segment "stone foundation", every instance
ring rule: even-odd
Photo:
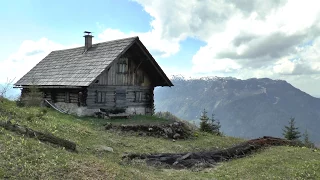
[[[55,103],[55,106],[64,111],[65,111],[69,114],[71,114],[79,116],[93,116],[95,112],[99,112],[99,109],[90,109],[87,107],[82,107],[84,106],[79,107],[77,104],[73,103],[57,102],[59,103]],[[141,115],[149,114],[146,107],[132,106],[134,107],[129,107],[126,109],[126,113],[128,114],[132,114]]]
[[[69,114],[71,114],[79,116],[93,116],[95,112],[97,112],[100,110],[98,109],[88,109],[88,108],[83,106],[79,107],[78,105],[74,103],[69,103],[59,102],[54,104],[61,109],[65,111]]]
[[[146,108],[144,107],[129,107],[126,109],[126,113],[130,114],[145,115],[146,113]]]

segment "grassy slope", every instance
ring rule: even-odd
[[[270,148],[252,156],[223,163],[216,168],[199,171],[163,169],[147,166],[142,162],[135,161],[131,162],[121,161],[121,157],[125,152],[144,153],[169,152],[179,152],[194,151],[206,149],[223,148],[244,140],[228,137],[220,137],[204,134],[200,134],[198,138],[192,140],[171,142],[170,140],[147,137],[130,136],[122,133],[104,131],[102,126],[105,122],[105,120],[91,118],[79,118],[68,115],[63,115],[50,110],[42,117],[37,117],[41,111],[37,108],[19,108],[15,106],[13,102],[4,101],[0,103],[0,120],[3,121],[9,118],[17,123],[22,124],[39,131],[52,133],[58,136],[76,142],[79,153],[72,153],[48,144],[42,143],[34,139],[26,138],[0,128],[0,178],[9,177],[25,179],[60,179],[64,178],[69,179],[211,179],[215,178],[220,179],[248,179],[279,178],[305,178],[309,176],[313,179],[320,178],[320,153],[306,148],[278,147]],[[155,118],[147,119],[144,117],[137,117],[132,121],[148,122],[157,122],[163,123],[164,120]],[[95,149],[96,145],[105,145],[113,148],[115,152],[102,152]],[[6,111],[5,115],[1,114],[1,109]]]

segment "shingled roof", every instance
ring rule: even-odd
[[[95,44],[93,44],[89,51],[84,53],[84,46],[70,49],[54,51],[49,54],[24,76],[14,84],[17,86],[27,86],[31,85],[44,86],[89,86],[111,63],[122,55],[135,42],[142,44],[138,37],[133,37],[111,41]],[[152,57],[155,66],[167,83],[168,86],[172,86],[171,82],[167,77]]]

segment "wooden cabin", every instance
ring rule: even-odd
[[[86,32],[85,39],[85,46],[76,48],[54,51],[48,55],[19,80],[15,83],[15,87],[22,88],[21,96],[25,97],[32,87],[37,87],[42,93],[42,98],[47,100],[66,111],[79,115],[91,115],[95,112],[99,111],[100,108],[104,109],[125,108],[127,113],[134,114],[151,114],[154,106],[154,88],[158,86],[174,86],[138,37],[134,37],[110,41],[96,44],[92,44],[92,36],[90,32]]]

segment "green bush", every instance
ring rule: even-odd
[[[17,105],[21,107],[22,106],[30,107],[34,107],[41,106],[43,102],[43,94],[37,86],[31,86],[27,89],[25,89],[25,91],[20,97],[17,101]]]

